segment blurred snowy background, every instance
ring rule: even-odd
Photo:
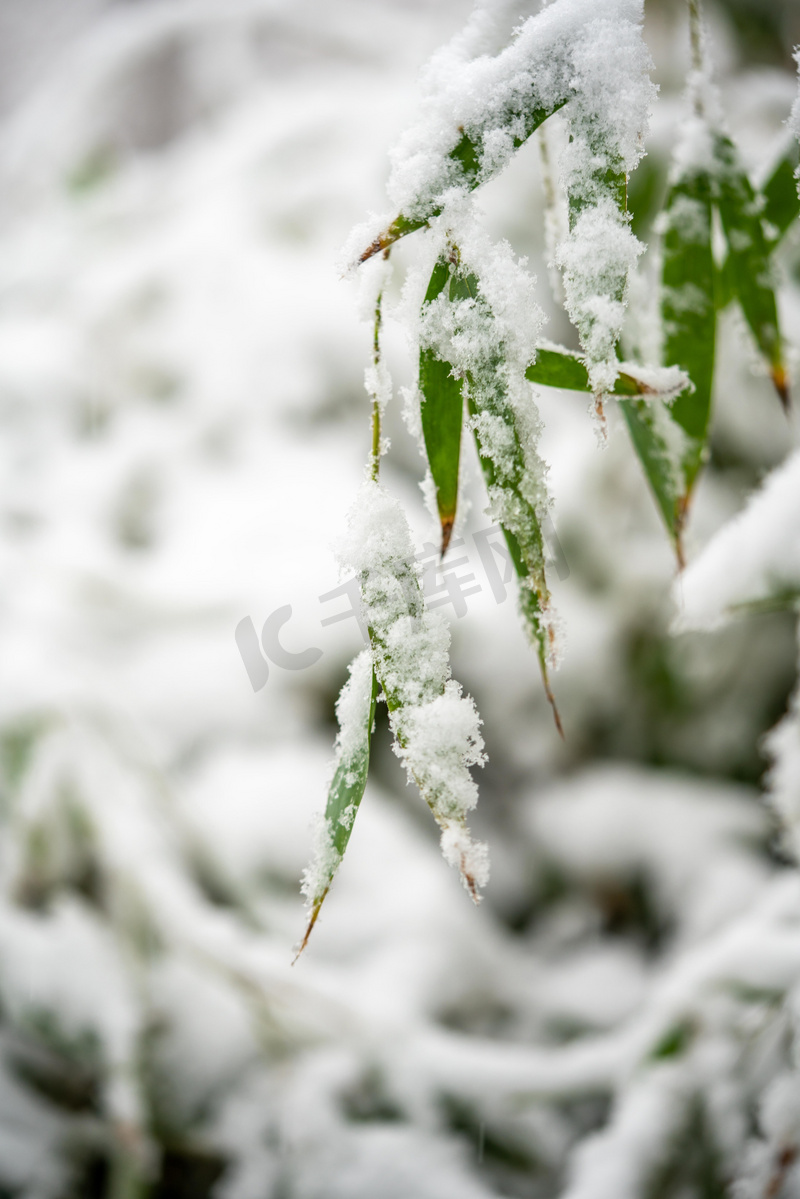
[[[800,969],[800,885],[759,793],[762,736],[783,714],[797,673],[794,618],[769,611],[716,632],[672,635],[674,562],[638,465],[618,425],[601,452],[579,395],[541,396],[561,567],[554,589],[565,653],[554,683],[568,737],[559,742],[510,598],[487,576],[475,544],[488,525],[475,467],[463,549],[478,588],[453,615],[454,672],[478,702],[489,754],[474,831],[491,844],[493,876],[477,911],[439,856],[435,826],[406,781],[379,724],[373,773],[342,870],[305,956],[289,967],[304,921],[297,882],[311,850],[310,818],[322,807],[335,728],[333,704],[361,638],[355,618],[320,623],[346,610],[332,549],[364,470],[369,434],[363,375],[372,335],[338,266],[342,241],[369,210],[383,211],[388,151],[412,116],[418,68],[469,16],[470,0],[2,0],[0,21],[0,1196],[30,1199],[410,1199],[694,1197],[799,1194],[800,1094],[792,1044]],[[709,11],[713,55],[729,118],[754,176],[770,168],[797,88],[790,51],[800,38],[796,0],[732,0]],[[723,326],[712,455],[688,533],[691,558],[796,442],[735,316]],[[661,89],[648,154],[630,189],[638,231],[645,239],[661,194],[688,57],[683,3],[648,0],[646,32]],[[486,227],[529,258],[553,341],[571,338],[549,292],[538,150],[531,144],[483,196]],[[290,652],[319,651],[304,670],[273,664],[255,692],[233,632],[291,605],[280,639]],[[418,488],[423,466],[394,404],[386,482],[411,511],[420,548],[433,537]],[[784,327],[800,328],[800,244],[796,235],[782,249]],[[396,390],[413,379],[402,332],[388,320],[385,339]],[[511,28],[524,4],[501,2]],[[413,257],[412,238],[395,253],[400,266]]]

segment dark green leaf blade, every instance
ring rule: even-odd
[[[625,400],[619,404],[635,449],[642,464],[647,478],[674,545],[680,567],[684,566],[681,539],[684,510],[681,488],[676,485],[675,470],[672,454],[662,431],[661,421],[669,421],[669,411],[661,401]]]
[[[794,221],[800,217],[800,199],[795,172],[800,164],[800,143],[792,136],[760,191],[763,205],[761,217],[768,246],[773,249],[778,245]],[[717,271],[716,284],[716,310],[721,311],[734,299],[735,293],[731,256],[727,256]]]
[[[519,581],[519,606],[527,636],[536,650],[546,696],[551,706],[559,734],[564,737],[563,727],[549,681],[548,662],[552,647],[552,628],[545,618],[550,596],[546,581],[544,542],[540,523],[535,509],[522,493],[520,486],[524,468],[523,451],[510,409],[503,404],[502,392],[488,400],[485,392],[470,379],[469,409],[473,420],[488,411],[493,415],[501,414],[509,433],[505,457],[511,461],[511,470],[501,470],[481,438],[479,427],[473,426],[474,437],[489,496],[496,511],[499,507],[500,522]]]
[[[715,140],[717,201],[728,250],[732,285],[759,349],[768,362],[772,379],[784,408],[788,408],[789,398],[787,373],[785,366],[770,261],[771,248],[762,223],[761,204],[748,177],[740,164],[735,146],[727,136],[718,133]]]
[[[526,378],[530,381],[541,385],[568,390],[573,390],[587,393],[591,391],[587,369],[581,357],[566,350],[556,350],[545,348],[538,348],[534,363],[526,369]]]
[[[364,696],[357,694],[356,698],[365,700],[358,711],[348,710],[347,744],[342,743],[343,720],[340,702],[336,709],[341,721],[337,761],[327,800],[323,830],[324,841],[313,866],[304,879],[304,890],[308,899],[310,914],[303,938],[295,958],[299,957],[308,941],[334,877],[347,849],[356,815],[365,790],[369,766],[371,737],[379,685],[367,651],[352,663],[349,681],[342,693],[343,698],[347,687],[359,687],[358,672],[369,670],[369,687]]]
[[[436,491],[437,505],[442,533],[441,550],[442,556],[447,550],[455,520],[458,497],[459,469],[463,414],[462,382],[454,377],[449,363],[439,358],[431,349],[423,348],[420,352],[419,367],[419,388],[421,395],[421,421],[427,457]],[[450,279],[450,266],[446,260],[440,258],[434,268],[425,299],[426,304],[432,302],[442,291]]]
[[[784,150],[761,189],[764,202],[761,218],[767,226],[767,235],[773,246],[780,240],[800,214],[800,196],[797,183],[796,172],[800,163],[800,142],[793,136],[788,139]]]
[[[683,174],[670,188],[665,205],[665,228],[662,246],[661,312],[664,331],[664,360],[686,371],[693,386],[684,390],[675,400],[670,410],[670,416],[684,432],[687,441],[680,461],[684,478],[679,512],[674,517],[682,521],[691,492],[705,455],[711,407],[716,336],[715,271],[712,249],[712,182],[706,170],[699,169]],[[680,526],[673,531],[676,537],[680,537]]]
[[[504,368],[504,349],[502,342],[467,372],[467,398],[474,436],[492,508],[503,530],[519,580],[519,606],[526,632],[537,653],[546,695],[551,705],[558,730],[563,738],[563,729],[548,678],[548,663],[552,647],[552,629],[546,618],[549,596],[545,573],[544,542],[537,512],[527,493],[526,478],[528,466],[514,408],[509,399]],[[453,270],[450,276],[449,298],[451,302],[466,301],[492,326],[495,318],[480,293],[479,279],[461,268],[458,251],[454,246],[450,258]],[[429,285],[427,299],[436,288],[441,293],[441,275]],[[494,431],[488,440],[482,434],[487,428]]]
[[[663,431],[672,411],[646,383],[621,370],[612,393],[621,400],[620,407],[636,450],[681,561],[680,532],[684,507],[681,488],[677,487],[675,464]],[[587,369],[580,355],[564,349],[539,348],[536,360],[526,371],[526,378],[537,385],[548,386],[590,394],[591,388]]]
[[[591,393],[588,371],[581,356],[565,349],[538,348],[535,362],[526,369],[526,377],[529,381],[540,385],[569,390]],[[615,383],[612,394],[619,397],[627,397],[646,394],[648,390],[643,384],[621,370]]]
[[[436,490],[437,504],[442,533],[441,554],[446,552],[451,536],[457,510],[460,452],[463,416],[462,383],[452,376],[450,364],[439,359],[429,349],[420,352],[419,385],[423,400],[421,407],[422,427],[428,461]]]

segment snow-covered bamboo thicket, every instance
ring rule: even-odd
[[[792,600],[791,459],[767,490],[753,536],[723,531],[761,477],[787,457],[793,440],[740,305],[720,312],[710,449],[681,538],[690,567],[676,586],[665,491],[657,507],[612,399],[604,401],[607,448],[597,448],[587,349],[551,297],[547,269],[576,228],[557,183],[569,116],[560,110],[479,190],[449,199],[460,222],[457,261],[421,227],[391,249],[396,274],[372,260],[358,327],[355,288],[337,277],[338,247],[365,207],[383,208],[385,149],[411,126],[419,65],[469,21],[468,3],[202,3],[114,5],[3,124],[0,146],[1,761],[0,958],[0,1185],[12,1196],[270,1197],[643,1196],[791,1193],[798,1136],[793,1036],[800,958],[800,883],[759,789],[759,739],[784,713],[797,671],[793,612],[764,610]],[[421,361],[458,363],[482,386],[493,349],[503,351],[503,396],[484,388],[487,405],[520,405],[530,393],[529,354],[588,395],[535,385],[538,419],[525,409],[519,444],[543,466],[527,502],[542,514],[542,555],[564,660],[551,676],[567,738],[558,738],[496,534],[474,453],[464,437],[449,560],[472,579],[462,593],[438,569],[441,506],[433,532],[416,488],[424,469],[398,410],[426,443],[415,387]],[[648,2],[645,38],[659,85],[645,155],[627,183],[632,233],[646,247],[629,282],[621,366],[614,387],[661,383],[668,362],[654,338],[660,239],[651,229],[671,166],[693,111],[684,94],[690,59],[685,11]],[[419,691],[390,713],[378,702],[368,784],[355,821],[345,792],[365,768],[363,736],[375,692],[357,618],[320,623],[348,609],[332,548],[368,588],[379,545],[344,536],[371,441],[362,365],[373,353],[375,296],[384,289],[379,358],[367,381],[379,412],[380,481],[362,494],[393,523],[400,587],[374,587],[370,620],[403,617],[373,648],[428,639]],[[709,10],[708,56],[750,180],[761,186],[781,156],[797,83],[788,61],[750,66],[724,11]],[[335,699],[356,658],[339,710],[343,862],[304,956],[289,965],[304,928],[297,887],[329,776]],[[478,910],[439,859],[438,834],[390,750],[393,737],[411,778],[426,771],[441,816],[439,730],[449,731],[460,802],[444,845],[459,866],[466,809],[477,842],[491,846],[492,874]],[[481,8],[438,63],[502,55],[521,13],[502,3]],[[771,802],[792,828],[792,715],[771,738]],[[797,240],[788,231],[773,259],[784,332],[798,328]],[[719,631],[669,631],[677,610],[688,630],[744,605]],[[488,751],[477,809],[466,765],[482,753]],[[456,286],[427,296],[437,264],[444,259]],[[256,659],[236,630],[268,628]],[[473,312],[481,334],[472,360],[461,332]],[[306,877],[312,903],[336,859]],[[482,278],[481,300],[465,302],[470,273]],[[409,354],[402,322],[415,321],[417,343]]]

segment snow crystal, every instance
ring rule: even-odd
[[[462,880],[472,879],[477,887],[485,887],[489,877],[489,864],[488,847],[483,843],[472,841],[460,824],[447,823],[441,834],[441,848],[445,860],[460,871]]]
[[[343,761],[353,760],[363,752],[365,743],[365,724],[364,713],[369,711],[372,689],[372,665],[369,651],[363,650],[351,664],[348,679],[341,691],[336,706],[336,712],[339,728],[336,746],[338,760]]]
[[[626,219],[609,197],[582,212],[575,223],[568,239],[558,249],[558,261],[563,270],[567,310],[571,320],[578,330],[587,359],[591,386],[595,392],[605,392],[613,387],[618,371],[615,359],[615,347],[621,333],[625,310],[625,291],[628,277],[643,249],[628,226]]]
[[[595,391],[610,389],[615,377],[614,348],[621,334],[627,282],[641,248],[609,192],[608,175],[628,174],[639,162],[655,90],[648,77],[651,61],[641,38],[642,0],[558,0],[519,27],[515,40],[495,58],[483,54],[466,61],[464,41],[456,43],[436,56],[427,69],[424,117],[407,132],[394,152],[388,193],[406,219],[429,221],[439,212],[452,240],[466,242],[463,193],[500,171],[527,134],[525,114],[537,110],[552,112],[563,104],[571,139],[562,156],[562,178],[577,215],[568,237],[559,247],[557,258],[563,268],[567,308],[580,333]],[[477,153],[477,175],[465,173],[455,151],[465,137]],[[529,317],[510,323],[512,329],[536,334]],[[497,318],[503,311],[502,297],[487,296]],[[500,273],[496,269],[479,272],[482,280],[500,281]],[[514,349],[517,332],[508,338],[507,352]],[[465,341],[474,349],[474,328]]]
[[[323,813],[318,813],[312,822],[312,852],[309,864],[304,870],[301,877],[301,892],[305,897],[307,907],[311,908],[320,902],[341,861],[341,857],[334,843],[332,825]]]
[[[662,213],[657,225],[657,231],[663,234],[670,229],[680,229],[683,242],[704,243],[708,237],[709,214],[707,205],[701,200],[685,194],[678,194],[672,199],[669,209]],[[684,178],[684,174],[677,177]]]
[[[658,399],[669,402],[686,389],[694,390],[694,386],[685,372],[676,366],[654,367],[623,361],[620,365],[620,370],[638,382],[642,388],[641,400]]]
[[[669,181],[672,185],[681,179],[688,179],[699,173],[707,171],[715,159],[715,139],[707,116],[701,116],[693,111],[685,116],[680,132],[672,153],[672,165],[670,171]],[[689,91],[689,99],[692,94],[692,87],[690,78]],[[703,112],[708,113],[708,105],[704,104]],[[711,84],[706,82],[707,91],[711,89]]]
[[[442,814],[459,816],[475,806],[477,799],[477,786],[467,772],[452,769],[452,764],[461,762],[465,767],[485,762],[480,731],[480,719],[471,698],[462,697],[460,686],[452,679],[445,684],[444,692],[435,699],[404,714],[400,725],[405,742],[404,755],[413,766],[414,775],[427,796],[433,797]]]

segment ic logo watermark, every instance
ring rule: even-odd
[[[454,617],[459,619],[467,614],[469,598],[481,592],[487,584],[497,605],[506,602],[515,571],[500,525],[492,525],[471,535],[471,548],[463,538],[454,539],[444,560],[440,560],[439,547],[426,542],[415,558],[420,563],[422,591],[428,610],[452,605]],[[292,604],[285,604],[273,610],[264,622],[259,637],[251,616],[245,616],[235,627],[235,640],[253,690],[259,692],[269,680],[271,665],[289,671],[301,671],[315,665],[324,654],[323,648],[312,644],[300,651],[291,651],[282,644],[281,633],[293,618]],[[339,601],[338,610],[319,619],[320,629],[350,619],[357,621],[364,643],[369,641],[361,607],[358,580],[353,576],[337,587],[317,597],[320,604],[327,605]],[[567,579],[570,571],[551,519],[546,514],[541,524],[547,554],[560,580]],[[477,558],[477,564],[471,555],[473,550]]]

